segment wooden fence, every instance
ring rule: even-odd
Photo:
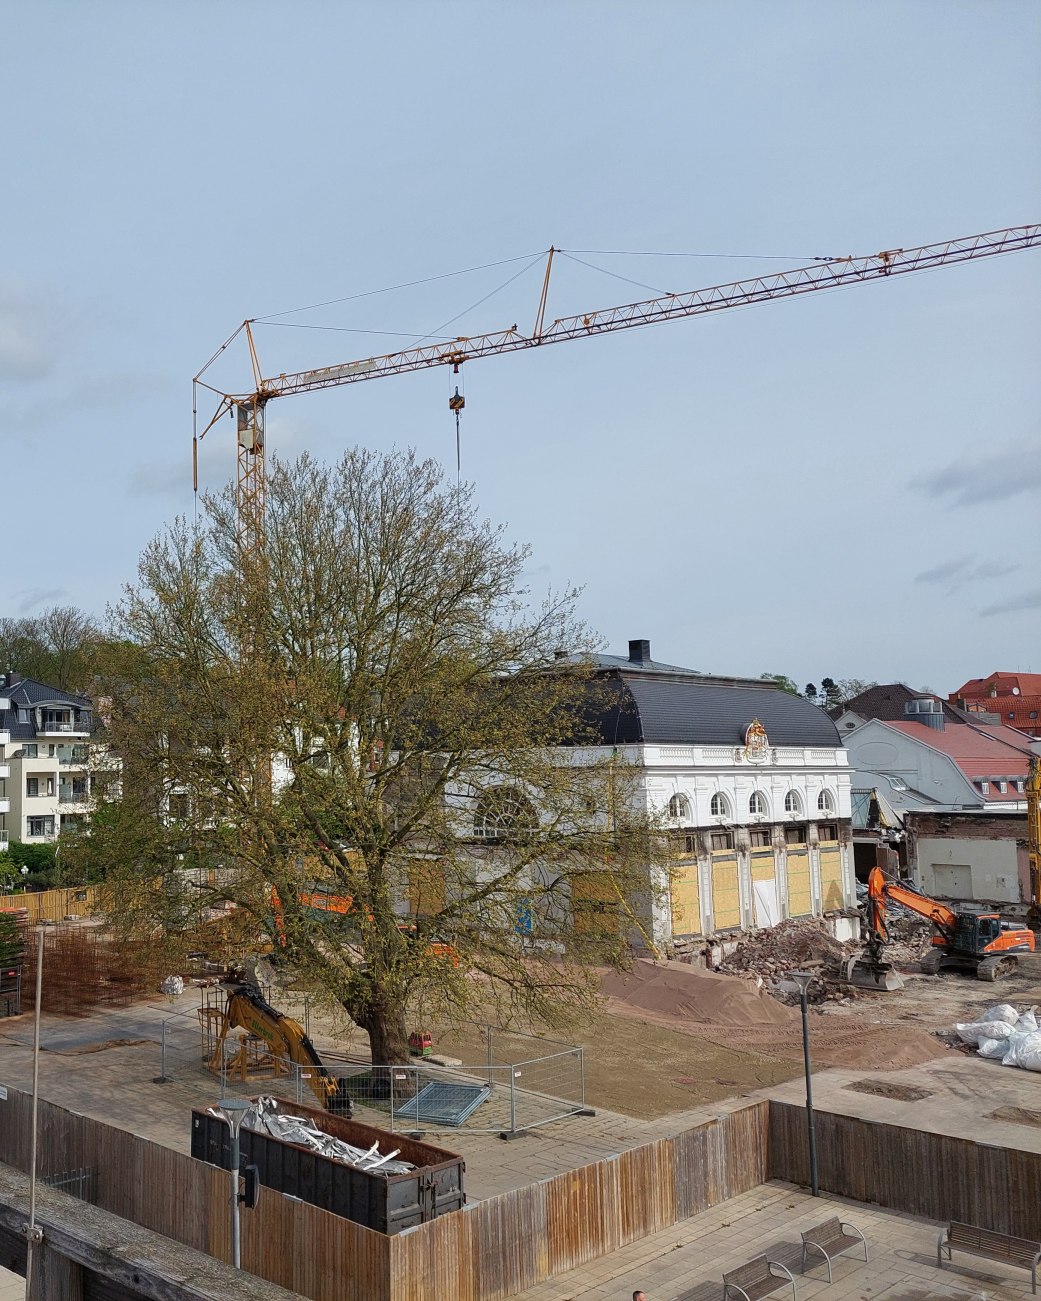
[[[25,910],[29,924],[35,924],[41,921],[60,922],[71,916],[91,916],[97,903],[98,887],[94,886],[72,887],[45,891],[17,893],[0,897],[0,911]]]
[[[242,1214],[242,1264],[246,1270],[317,1301],[418,1301],[433,1296],[474,1301],[505,1297],[603,1255],[756,1186],[766,1180],[768,1104],[759,1102],[683,1133],[482,1202],[390,1238],[265,1187],[257,1209]],[[114,1127],[41,1100],[38,1167],[41,1177],[83,1167],[97,1170],[96,1201],[102,1208],[219,1259],[230,1260],[229,1176],[226,1172]],[[11,1088],[6,1102],[0,1102],[0,1162],[28,1171],[32,1099]]]
[[[759,1102],[671,1138],[642,1146],[598,1162],[476,1204],[402,1234],[392,1239],[390,1295],[396,1301],[421,1301],[428,1297],[452,1297],[462,1301],[486,1301],[524,1290],[556,1274],[582,1265],[765,1182],[766,1176],[768,1104]]]
[[[1037,1239],[1041,1219],[1041,1154],[975,1142],[969,1139],[921,1131],[828,1112],[814,1111],[819,1185],[828,1192],[940,1221],[955,1219],[991,1230]],[[769,1177],[808,1184],[808,1148],[805,1109],[792,1103],[769,1102]]]

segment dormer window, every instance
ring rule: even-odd
[[[988,794],[990,790],[990,782],[986,779],[980,779],[977,783],[980,792],[984,794]]]
[[[1007,793],[1008,787],[1007,780],[999,779],[996,784],[999,793],[1003,794]]]

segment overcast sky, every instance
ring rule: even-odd
[[[3,3],[0,417],[4,455],[5,614],[22,615],[60,601],[103,612],[164,520],[191,510],[191,377],[240,321],[512,258],[524,260],[290,316],[257,328],[261,359],[268,373],[388,352],[425,333],[469,333],[534,322],[542,270],[530,257],[552,243],[575,254],[557,261],[549,317],[727,281],[829,255],[866,254],[1041,220],[1041,7],[1032,0],[657,2],[188,3]],[[718,672],[896,679],[945,692],[993,670],[1040,670],[1041,248],[865,286],[473,363],[464,377],[463,468],[487,514],[533,546],[532,584],[584,584],[582,612],[615,652],[646,636],[657,658]],[[332,459],[345,445],[416,446],[456,470],[448,375],[435,370],[271,404],[270,445]],[[203,442],[203,484],[217,488],[234,473],[232,425],[224,420]],[[249,359],[233,349],[213,378],[246,388]],[[619,257],[613,250],[700,254],[696,257]]]

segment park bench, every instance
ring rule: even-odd
[[[937,1246],[937,1266],[941,1269],[944,1250],[949,1261],[953,1249],[980,1257],[1021,1267],[1030,1270],[1033,1294],[1037,1294],[1037,1269],[1041,1254],[1041,1242],[1021,1238],[952,1221],[947,1229],[938,1235]]]
[[[811,1249],[821,1252],[827,1263],[829,1284],[832,1280],[832,1258],[855,1246],[863,1246],[865,1261],[868,1261],[868,1247],[863,1234],[853,1225],[841,1221],[837,1215],[802,1233],[802,1272],[806,1270],[807,1251]]]
[[[791,1286],[793,1294],[793,1301],[797,1301],[794,1277],[786,1267],[778,1262],[769,1260],[766,1255],[762,1255],[747,1263],[723,1275],[724,1289],[723,1301],[754,1301],[758,1301],[776,1291]]]

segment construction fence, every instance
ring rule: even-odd
[[[43,922],[55,923],[88,917],[93,914],[98,898],[98,886],[83,886],[35,892],[28,891],[0,896],[0,911],[12,911],[23,915],[26,922],[31,925]]]
[[[341,1082],[354,1107],[377,1113],[364,1119],[387,1130],[415,1135],[452,1132],[496,1133],[508,1138],[570,1117],[593,1114],[586,1106],[583,1048],[573,1045],[489,1027],[480,1028],[486,1052],[479,1063],[440,1064],[420,1056],[405,1064],[383,1064],[322,1053],[323,1070],[279,1056],[260,1038],[220,1035],[224,1014],[224,994],[205,990],[196,1027],[185,1013],[162,1021],[153,1064],[145,1067],[156,1078],[194,1094],[196,1105],[207,1105],[218,1097],[262,1094],[311,1105],[324,1105],[327,1087],[322,1078]],[[309,1037],[311,1004],[305,996],[297,1007],[280,994],[283,1009],[297,1017]]]

